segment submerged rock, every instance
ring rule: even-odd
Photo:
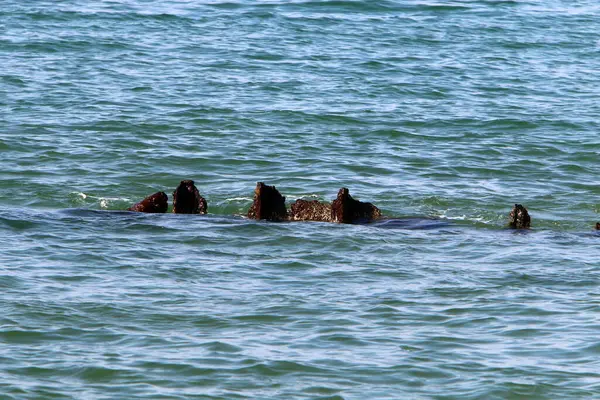
[[[332,206],[329,204],[320,202],[316,200],[310,201],[299,199],[291,205],[289,216],[289,219],[295,221],[311,221],[332,222]]]
[[[515,229],[529,229],[531,224],[531,219],[526,208],[520,204],[515,204],[514,208],[511,211],[509,215],[509,227]]]
[[[287,212],[285,204],[285,199],[275,187],[266,185],[262,182],[258,182],[254,192],[254,199],[252,205],[248,211],[247,215],[249,219],[276,221],[282,221],[287,219]]]
[[[173,194],[173,213],[182,214],[206,214],[208,209],[207,202],[199,193],[199,192],[195,185],[193,180],[183,180],[176,189]]]
[[[341,188],[338,193],[337,198],[331,203],[331,221],[334,222],[344,223],[365,222],[381,218],[381,212],[377,207],[372,204],[359,201],[352,198],[347,188]]]
[[[163,192],[157,192],[145,198],[141,201],[131,206],[128,210],[129,211],[141,212],[146,213],[165,213],[168,208],[168,196]]]

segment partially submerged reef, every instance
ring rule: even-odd
[[[381,213],[379,209],[370,203],[364,203],[351,197],[347,188],[341,188],[336,199],[330,204],[320,202],[316,200],[309,201],[300,199],[295,201],[288,212],[285,206],[285,199],[274,186],[269,186],[261,182],[257,182],[253,203],[248,212],[248,219],[262,219],[270,221],[312,221],[346,223],[369,222],[381,218]]]
[[[362,221],[367,222],[382,218],[381,212],[377,207],[372,204],[359,201],[351,197],[347,188],[341,188],[338,193],[337,198],[333,201],[331,206],[332,210],[332,221],[342,223],[353,223]]]
[[[173,213],[180,214],[206,214],[208,209],[207,201],[201,196],[193,180],[183,180],[175,190],[173,194]]]
[[[531,219],[529,214],[526,208],[520,204],[515,204],[515,205],[509,214],[509,220],[508,227],[515,229],[529,229],[531,225]]]
[[[254,192],[254,198],[253,203],[248,211],[247,215],[249,219],[276,221],[283,221],[288,219],[288,216],[285,204],[285,199],[275,187],[266,185],[262,182],[258,182]]]
[[[166,213],[168,208],[168,196],[163,192],[158,192],[145,198],[141,201],[131,206],[128,210],[129,211],[141,212],[146,213]]]
[[[288,217],[290,221],[313,221],[332,222],[332,208],[331,204],[320,202],[316,200],[308,200],[298,199],[291,205]]]
[[[274,186],[267,185],[263,182],[258,182],[254,191],[253,202],[247,212],[247,217],[251,219],[277,222],[288,221],[312,221],[350,224],[363,223],[386,219],[378,208],[371,203],[359,201],[351,196],[347,188],[341,188],[338,192],[337,197],[330,203],[313,200],[298,199],[290,205],[290,209],[286,209],[285,198]],[[208,204],[205,198],[201,196],[193,180],[182,180],[173,193],[173,213],[180,214],[206,214],[208,210]],[[163,192],[157,192],[126,209],[130,211],[148,213],[166,213],[168,209],[168,196]],[[512,229],[531,229],[531,218],[526,208],[520,204],[515,204],[508,216],[508,227]],[[595,230],[600,230],[600,221],[595,224]]]
[[[173,213],[180,214],[206,214],[208,209],[207,201],[201,196],[193,180],[182,180],[173,193]],[[141,201],[133,205],[126,210],[130,211],[148,213],[166,213],[168,210],[168,197],[165,192],[157,192],[145,198]]]
[[[285,197],[273,186],[267,185],[263,182],[258,182],[254,191],[253,202],[246,215],[249,219],[279,222],[284,221],[312,221],[346,223],[368,222],[382,218],[381,211],[371,203],[362,202],[353,198],[347,188],[341,188],[331,204],[314,200],[310,201],[301,199],[295,201],[288,212],[285,202]],[[182,180],[173,193],[173,213],[180,214],[207,214],[208,204],[205,198],[201,196],[193,180]],[[168,209],[168,196],[163,192],[158,192],[131,206],[128,210],[137,212],[152,213],[166,213]]]

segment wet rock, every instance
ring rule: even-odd
[[[165,213],[168,208],[168,196],[163,192],[157,192],[145,198],[141,201],[131,206],[128,210],[129,211],[141,212],[146,213]]]
[[[600,230],[600,222],[597,222],[595,226],[596,231],[597,230]]]
[[[289,216],[289,219],[295,221],[313,221],[332,222],[332,206],[329,204],[320,202],[316,200],[309,201],[300,199],[291,205]]]
[[[193,180],[183,180],[176,189],[173,194],[173,213],[182,214],[206,214],[208,209],[207,202],[199,193],[199,192],[195,185]]]
[[[254,199],[252,205],[248,211],[247,215],[249,219],[276,221],[282,221],[287,219],[287,212],[285,204],[285,199],[274,186],[270,186],[266,185],[262,182],[258,182],[254,192]]]
[[[367,203],[356,200],[351,197],[347,188],[341,188],[338,193],[337,198],[332,202],[331,207],[332,210],[331,217],[332,222],[346,223],[365,222],[381,218],[381,213],[379,209],[371,203]]]
[[[511,211],[509,215],[509,227],[515,229],[529,229],[531,224],[531,219],[526,208],[520,204],[515,204],[514,208]]]

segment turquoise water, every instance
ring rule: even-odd
[[[600,217],[600,122],[600,5],[591,1],[251,1],[145,2],[140,0],[91,2],[0,1],[0,325],[0,399],[539,399],[600,398],[600,237],[592,229]],[[375,203],[389,218],[436,217],[445,224],[400,223],[360,225],[255,222],[244,219],[257,180],[276,185],[289,201],[300,198],[331,201],[343,185],[358,199]],[[162,189],[170,195],[181,179],[193,179],[209,204],[208,216],[150,215],[120,212],[145,196]],[[528,207],[534,229],[524,232],[505,230],[506,216],[517,201]]]

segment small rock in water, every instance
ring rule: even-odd
[[[199,193],[199,192],[195,185],[193,180],[183,180],[176,189],[173,194],[173,213],[182,214],[206,214],[208,209],[207,202]]]
[[[359,201],[352,198],[347,188],[341,188],[338,193],[337,198],[332,202],[331,207],[332,210],[331,217],[332,222],[349,223],[364,221],[369,221],[381,218],[381,212],[377,207],[372,204]]]
[[[600,230],[600,222],[597,222],[595,226],[596,231],[597,230]]]
[[[311,221],[332,222],[332,208],[330,204],[320,202],[316,200],[309,201],[300,199],[291,205],[289,216],[289,219],[295,221]]]
[[[249,219],[276,221],[282,221],[287,219],[287,212],[285,204],[285,199],[275,187],[266,185],[262,182],[258,182],[254,192],[254,199],[252,205],[248,211],[247,215]]]
[[[515,229],[529,229],[531,224],[531,219],[526,208],[520,204],[515,204],[514,208],[511,211],[509,215],[509,227]]]
[[[145,198],[141,201],[131,206],[128,210],[129,211],[141,212],[146,213],[165,213],[168,208],[168,199],[167,195],[163,192],[157,192]]]

